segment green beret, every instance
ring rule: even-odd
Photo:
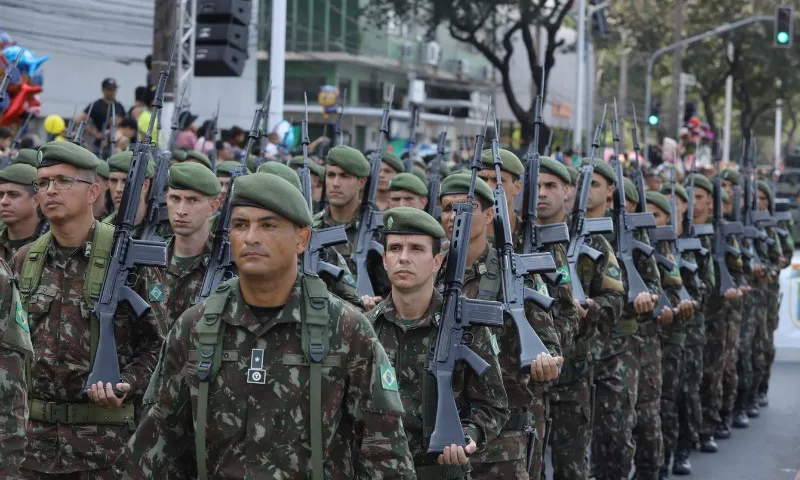
[[[211,170],[202,165],[192,162],[182,162],[171,166],[169,170],[169,187],[175,189],[183,189],[196,191],[210,197],[218,195],[221,190],[221,183]]]
[[[130,168],[133,156],[133,151],[126,151],[115,154],[108,158],[108,162],[109,168],[111,172],[118,172],[129,173]],[[152,156],[148,155],[148,163],[145,174],[145,178],[151,178],[154,174],[154,162]]]
[[[729,203],[730,201],[730,196],[726,190],[722,189],[722,195],[721,195],[723,203]]]
[[[730,169],[724,169],[721,173],[721,178],[730,182],[735,185],[740,185],[740,175],[738,171]]]
[[[42,167],[46,167],[62,163],[69,164],[81,169],[97,169],[98,158],[90,151],[80,146],[64,141],[53,141],[41,146],[38,151],[38,163],[37,168]]]
[[[242,164],[236,161],[225,161],[217,164],[216,175],[219,177],[229,177],[233,168],[238,167]]]
[[[97,168],[97,174],[104,179],[108,180],[110,176],[110,169],[107,161],[103,160],[99,160]]]
[[[211,168],[211,162],[208,156],[200,152],[194,150],[190,150],[185,153],[185,161],[196,161],[203,165],[210,170]]]
[[[441,184],[440,189],[440,198],[452,194],[468,194],[471,178],[471,174],[465,173],[459,173],[448,176]],[[478,177],[475,184],[475,195],[488,204],[494,204],[494,200],[493,191],[485,181]]]
[[[628,178],[624,176],[624,184],[626,201],[627,200],[638,204],[640,200],[638,190],[633,182]]]
[[[440,166],[440,178],[445,178],[450,175],[452,171],[451,167],[447,164],[445,163],[441,163]]]
[[[312,224],[312,217],[307,205],[306,201],[300,191],[293,185],[277,175],[266,173],[255,173],[239,177],[234,181],[232,202],[233,206],[251,206],[271,211],[280,215],[298,226],[307,227]]]
[[[764,192],[770,202],[772,202],[772,198],[773,194],[772,190],[767,182],[763,181],[764,180],[760,180],[757,182],[757,186],[758,190],[760,190]]]
[[[384,226],[383,230],[383,234],[428,235],[436,239],[441,239],[445,237],[445,233],[441,225],[430,215],[424,211],[415,208],[407,207],[397,207],[385,211],[383,217]]]
[[[28,148],[24,149],[20,149],[17,153],[12,161],[15,164],[20,163],[29,165],[35,168],[38,166],[38,157],[37,150]]]
[[[425,171],[419,167],[413,167],[412,172],[410,172],[424,183],[427,184],[428,179]]]
[[[573,185],[577,185],[577,179],[579,175],[579,172],[577,168],[570,166],[566,167],[565,167],[569,173],[570,177],[570,184]]]
[[[517,176],[521,176],[524,174],[525,168],[521,161],[513,152],[503,149],[499,149],[499,155],[503,163],[501,170]],[[482,160],[484,168],[493,169],[494,167],[494,157],[491,149],[487,149],[482,151]]]
[[[0,171],[0,180],[7,182],[28,186],[32,186],[33,182],[37,179],[37,169],[25,163],[16,163],[8,166]]]
[[[711,181],[705,176],[701,174],[694,174],[694,183],[695,187],[705,189],[709,194],[713,194],[713,185]],[[685,182],[685,186],[689,186],[692,176],[690,175]]]
[[[290,183],[302,192],[299,176],[292,168],[276,161],[269,161],[264,163],[259,167],[258,172],[263,173],[268,173],[276,175],[282,178]]]
[[[350,174],[360,178],[364,178],[370,176],[370,163],[360,151],[354,148],[347,146],[340,145],[332,148],[328,153],[327,163],[340,168]]]
[[[399,173],[390,180],[389,190],[392,191],[404,190],[421,196],[428,196],[428,190],[427,185],[414,174],[404,173]]]
[[[669,202],[665,196],[659,192],[653,191],[646,191],[646,202],[653,204],[663,211],[666,215],[671,215],[671,210]]]
[[[423,169],[424,170],[426,170],[428,165],[422,158],[418,156],[414,156],[412,160],[412,164],[413,166],[417,166]]]
[[[688,193],[681,185],[676,183],[675,186],[675,194],[683,200],[684,202],[688,202]],[[663,185],[661,191],[663,195],[672,195],[672,183],[668,182]]]
[[[171,153],[171,159],[181,162],[185,161],[187,157],[187,152],[184,150],[172,150]]]
[[[595,159],[594,172],[600,175],[606,179],[610,185],[616,185],[616,175],[613,169],[610,164],[600,159]],[[584,158],[581,165],[584,166],[590,164],[590,158]]]
[[[558,177],[567,184],[573,183],[569,172],[563,164],[550,157],[540,156],[541,163],[540,170]]]
[[[312,174],[322,179],[325,175],[325,168],[321,165],[309,159],[307,163],[309,169]],[[296,156],[291,158],[288,164],[292,169],[297,169],[303,166],[303,156]]]
[[[398,173],[405,172],[405,166],[402,160],[398,156],[387,152],[382,155],[382,161],[388,164]]]

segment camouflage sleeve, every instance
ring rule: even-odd
[[[145,267],[138,271],[144,281],[137,281],[134,289],[143,299],[147,300],[151,308],[143,317],[131,323],[136,326],[136,331],[133,337],[135,357],[122,369],[121,374],[123,380],[131,385],[133,394],[143,395],[148,385],[150,377],[157,362],[160,348],[164,338],[168,320],[164,299],[164,286],[163,273],[155,268]]]
[[[20,466],[25,457],[26,437],[26,425],[28,413],[27,397],[28,391],[26,373],[26,356],[32,356],[33,352],[26,315],[22,308],[12,275],[4,261],[0,260],[0,312],[4,312],[0,318],[0,453],[0,478],[18,478]]]
[[[587,294],[595,302],[594,310],[589,312],[592,317],[613,327],[619,320],[625,305],[625,294],[621,271],[616,257],[611,246],[606,239],[596,234],[593,238],[594,246],[603,253],[603,260],[595,264],[595,268]]]
[[[558,244],[552,246],[550,249],[561,277],[560,283],[554,287],[551,285],[550,292],[552,297],[556,300],[552,310],[555,321],[556,328],[559,334],[559,339],[562,349],[566,349],[573,343],[575,338],[578,334],[579,326],[578,313],[574,303],[568,263],[566,251],[563,245]]]
[[[148,389],[153,399],[152,404],[144,415],[115,466],[115,478],[147,479],[166,478],[173,462],[180,458],[187,445],[191,444],[194,438],[193,434],[190,389],[187,379],[193,370],[189,365],[189,336],[191,328],[196,318],[191,316],[194,309],[183,315],[175,322],[166,339],[164,353],[158,364],[160,370],[153,376],[154,384]]]
[[[562,356],[562,348],[559,341],[559,335],[554,322],[551,312],[544,310],[532,301],[526,300],[525,304],[526,318],[552,356]],[[541,283],[539,276],[535,275],[534,277],[537,284]]]
[[[639,252],[634,252],[636,269],[652,294],[660,297],[662,293],[662,287],[655,256],[648,258]],[[645,243],[650,244],[649,238],[646,234],[641,236],[643,237]]]
[[[465,392],[469,407],[468,415],[462,420],[465,433],[475,440],[479,450],[483,449],[487,443],[499,435],[508,418],[508,399],[503,385],[501,369],[497,355],[499,351],[497,341],[486,327],[472,327],[473,341],[470,348],[489,364],[489,368],[484,376],[479,377],[469,368],[465,368],[466,382]]]
[[[346,402],[347,410],[353,421],[356,435],[354,448],[359,452],[354,468],[359,474],[372,479],[401,478],[415,478],[414,465],[402,421],[403,409],[396,381],[390,383],[384,380],[384,375],[392,369],[390,362],[371,325],[365,317],[353,309],[345,309],[343,315],[357,315],[355,332],[352,331],[351,348],[347,361],[347,368],[349,376],[349,387]]]
[[[773,245],[769,246],[769,260],[771,264],[771,268],[772,272],[778,274],[782,267],[780,259],[784,254],[779,236],[775,232],[773,229],[768,230],[768,234],[774,241]]]

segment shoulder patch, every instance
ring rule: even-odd
[[[346,273],[342,278],[342,282],[352,287],[356,287],[356,282],[355,277],[350,273]]]
[[[536,286],[536,290],[541,294],[544,295],[548,295],[548,289],[546,283],[542,282],[538,282]]]
[[[620,280],[621,278],[621,273],[620,268],[614,265],[609,265],[606,270],[606,275],[610,277],[611,279],[616,280]]]
[[[30,331],[27,314],[20,303],[16,301],[15,312],[15,320],[18,325],[24,330],[29,333]]]
[[[394,368],[390,365],[381,365],[381,380],[382,386],[384,390],[394,391],[398,391],[398,386],[396,374]]]
[[[672,269],[669,273],[670,276],[675,277],[680,277],[680,272],[678,264],[675,262]]]
[[[561,275],[560,285],[561,284],[566,284],[571,282],[571,276],[570,272],[569,267],[568,265],[563,265],[560,267],[558,267],[556,271]]]
[[[159,302],[163,301],[164,295],[164,287],[160,284],[153,284],[148,286],[148,294],[150,302]]]

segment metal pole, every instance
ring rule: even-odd
[[[273,131],[284,116],[285,51],[287,11],[287,0],[272,0],[271,25],[271,34],[269,60],[270,60],[270,77],[272,81],[272,92],[268,122],[268,131]]]
[[[657,50],[648,58],[646,75],[645,110],[645,115],[650,115],[652,88],[652,79],[654,63],[660,57],[666,53],[673,50],[696,42],[703,39],[738,28],[745,25],[759,21],[769,21],[774,22],[774,17],[769,15],[756,15],[731,23],[721,25],[713,29],[684,39]],[[649,141],[649,123],[645,123],[644,136],[645,151],[647,156]]]
[[[675,118],[676,120],[676,138],[680,138],[680,130],[683,125],[683,115],[685,107],[685,103],[686,89],[687,83],[683,72],[679,72],[679,85],[677,106],[677,110]]]
[[[724,130],[723,150],[722,155],[722,159],[725,163],[730,160],[731,137],[732,107],[733,81],[733,75],[728,75],[726,79],[725,90]],[[730,41],[727,46],[727,52],[729,61],[733,61],[734,47]]]
[[[593,89],[595,76],[594,60],[593,51],[593,47],[590,39],[591,35],[587,33],[586,56],[586,97],[585,124],[585,130],[587,133],[587,151],[589,146],[589,132],[593,132],[593,127],[592,123],[593,117],[594,93]]]
[[[782,106],[783,102],[782,99],[776,99],[776,109],[774,149],[774,167],[776,170],[780,168],[781,164],[782,150],[781,151],[782,139]]]
[[[578,0],[578,28],[577,51],[576,99],[576,110],[573,143],[575,151],[580,154],[583,150],[582,145],[583,112],[584,104],[584,91],[583,84],[585,75],[584,71],[585,67],[584,63],[585,59],[586,24],[585,20],[586,12],[585,0]]]

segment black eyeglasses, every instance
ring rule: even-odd
[[[92,182],[87,181],[72,177],[56,177],[54,178],[42,178],[38,179],[32,183],[34,191],[47,190],[52,182],[54,185],[56,190],[70,190],[76,182],[92,185]]]

